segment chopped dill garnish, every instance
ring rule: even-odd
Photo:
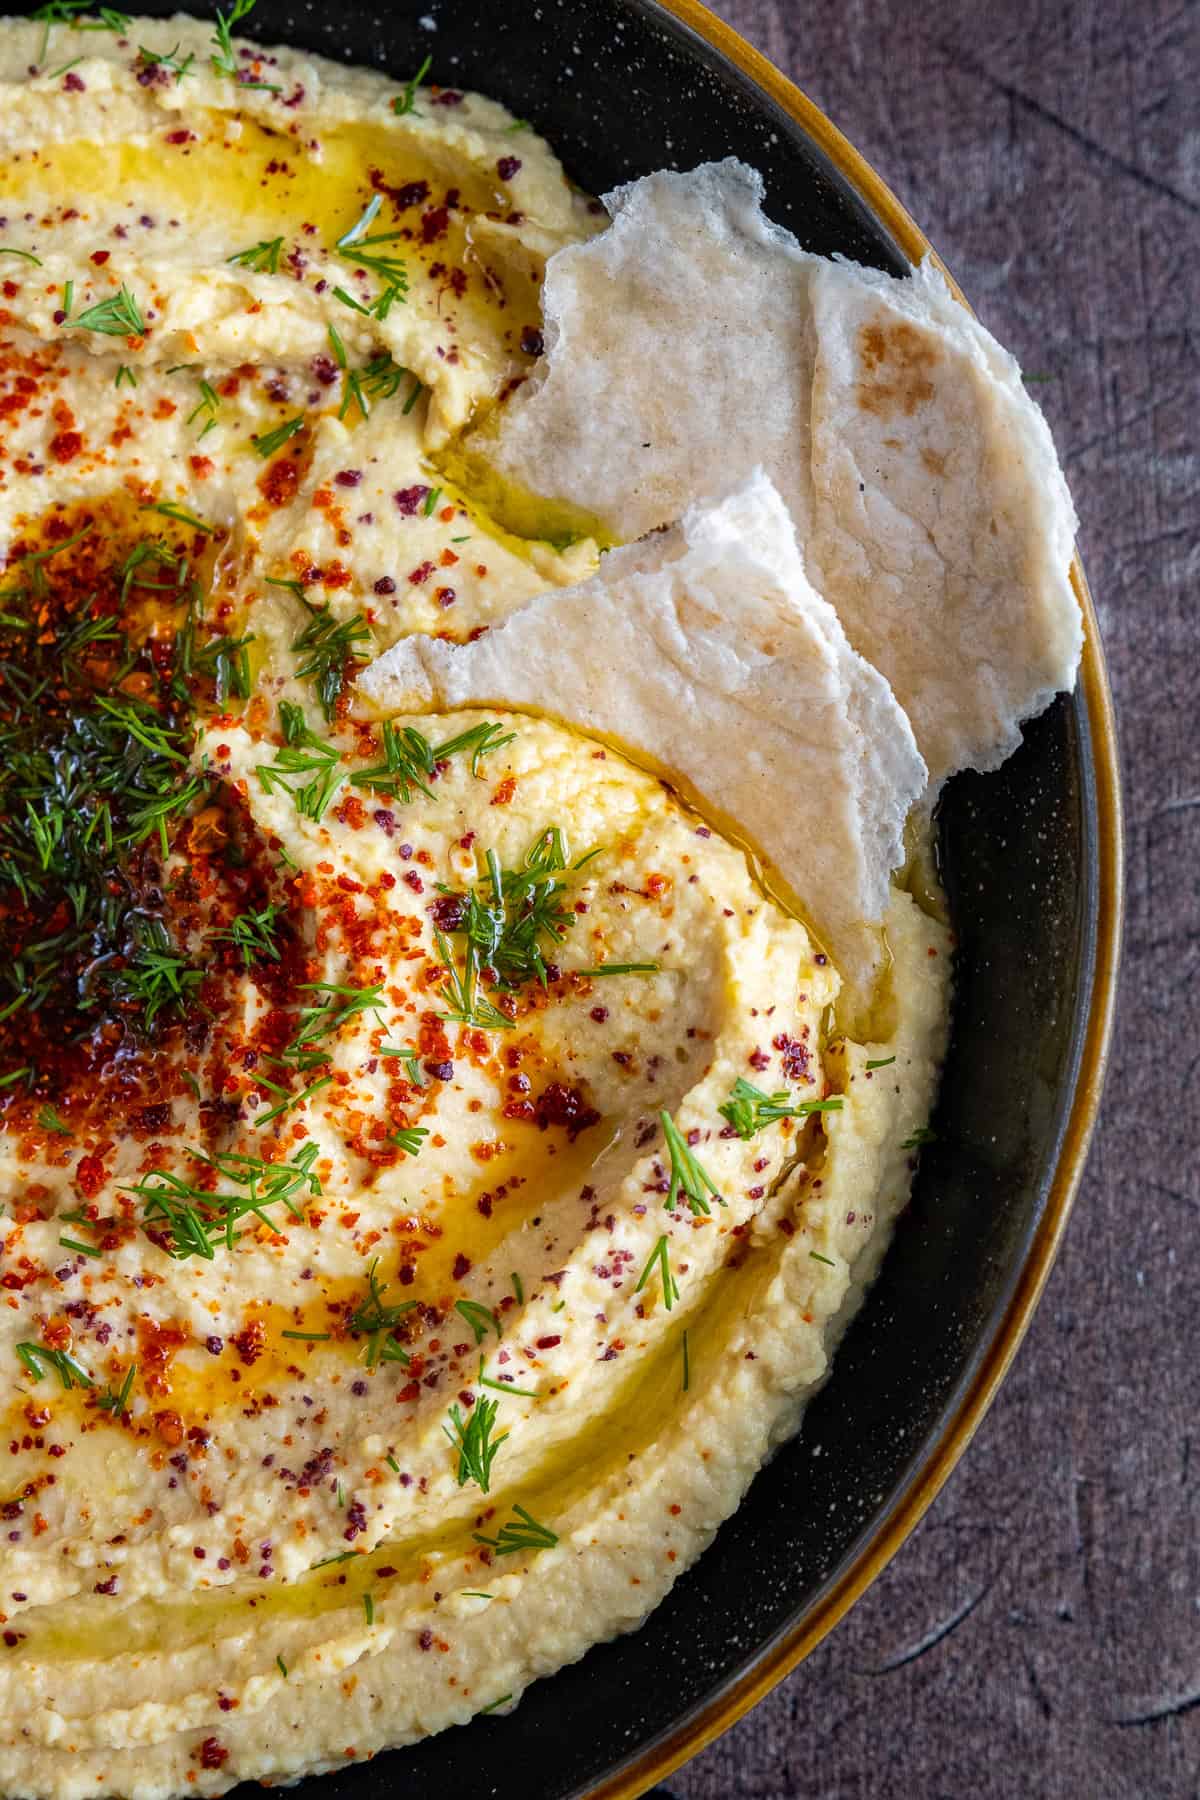
[[[207,380],[200,378],[199,385],[200,399],[186,419],[185,424],[190,425],[203,414],[206,421],[199,435],[201,441],[218,423],[217,415],[220,407],[220,398]]]
[[[328,722],[333,720],[337,702],[343,691],[347,663],[367,661],[369,653],[360,647],[371,642],[371,630],[360,612],[343,621],[335,620],[329,607],[315,607],[301,595],[299,600],[311,617],[308,624],[290,647],[304,658],[296,673],[298,679],[312,682],[323,713]]]
[[[494,1330],[499,1339],[503,1334],[497,1314],[481,1303],[467,1300],[460,1300],[455,1303],[455,1309],[466,1322],[472,1331],[476,1346],[483,1342],[490,1330]]]
[[[415,114],[415,97],[431,65],[432,56],[427,54],[416,73],[405,86],[402,93],[393,99],[392,107],[395,115],[403,117]]]
[[[255,272],[277,273],[283,244],[283,237],[279,236],[271,240],[263,240],[229,256],[227,262]]]
[[[301,430],[305,422],[305,415],[297,415],[269,433],[251,437],[251,441],[258,455],[264,459],[270,458]]]
[[[214,528],[199,519],[182,507],[172,502],[159,502],[148,506],[146,510],[160,514],[190,527],[207,536],[214,535]]]
[[[368,1270],[368,1297],[358,1305],[350,1315],[349,1324],[351,1331],[368,1337],[367,1366],[374,1369],[379,1363],[393,1361],[406,1365],[412,1360],[393,1334],[397,1325],[416,1305],[415,1300],[389,1304],[385,1297],[386,1290],[379,1283],[377,1273],[378,1259],[374,1259]]]
[[[133,1385],[136,1372],[136,1364],[131,1362],[125,1374],[124,1380],[119,1390],[114,1390],[111,1386],[96,1399],[98,1408],[111,1414],[114,1418],[119,1419],[124,1415]]]
[[[20,1342],[15,1347],[17,1356],[25,1369],[35,1381],[40,1381],[49,1368],[57,1373],[64,1388],[69,1391],[76,1386],[93,1388],[94,1380],[87,1370],[67,1351],[48,1347],[40,1343]]]
[[[509,1434],[505,1432],[492,1436],[500,1401],[479,1398],[466,1419],[458,1403],[450,1408],[448,1424],[443,1425],[443,1431],[457,1455],[456,1479],[460,1487],[473,1480],[485,1494],[489,1491],[492,1466],[498,1450]]]
[[[715,1184],[694,1155],[690,1147],[668,1112],[664,1108],[659,1115],[670,1160],[671,1167],[668,1197],[666,1203],[668,1210],[673,1210],[677,1196],[681,1191],[688,1201],[691,1212],[695,1215],[709,1215],[711,1210],[708,1200],[710,1194],[721,1206],[726,1205]]]
[[[571,970],[572,974],[589,977],[600,977],[631,974],[650,974],[660,972],[661,966],[657,961],[643,963],[608,963],[578,970]]]
[[[407,268],[404,259],[381,248],[402,239],[404,233],[400,229],[366,236],[382,205],[382,195],[375,194],[360,217],[336,242],[336,252],[342,259],[375,275],[384,285],[369,306],[364,306],[337,289],[337,297],[348,300],[355,308],[381,321],[386,320],[394,303],[405,303],[408,286]]]
[[[65,323],[74,327],[114,336],[144,336],[147,328],[138,303],[126,286],[122,284],[117,295],[96,303],[73,319],[68,318]]]
[[[271,903],[258,911],[247,911],[234,916],[228,927],[212,931],[211,936],[214,940],[233,944],[240,951],[244,968],[249,969],[255,961],[264,958],[271,961],[278,961],[281,953],[276,936],[278,919],[285,909],[280,903]]]
[[[242,87],[267,91],[278,95],[280,88],[267,82],[242,80],[243,72],[232,43],[232,28],[252,10],[257,0],[234,0],[227,15],[218,10],[212,40],[216,48],[209,58],[213,72],[231,77]]]
[[[672,1310],[675,1301],[679,1296],[679,1289],[670,1267],[668,1237],[664,1235],[658,1239],[633,1292],[639,1293],[647,1286],[657,1268],[660,1275],[664,1304],[667,1311]]]
[[[134,369],[130,365],[119,364],[114,379],[114,387],[119,388],[125,385],[135,389],[138,385],[138,378]]]
[[[419,1153],[424,1141],[429,1135],[429,1129],[421,1127],[404,1127],[389,1133],[386,1141],[393,1144],[407,1154],[416,1157]]]
[[[844,1102],[840,1096],[822,1100],[798,1101],[782,1090],[769,1095],[739,1076],[728,1098],[717,1110],[725,1118],[743,1140],[747,1140],[769,1125],[784,1119],[842,1110]]]
[[[497,1536],[492,1538],[478,1532],[473,1533],[474,1540],[491,1548],[498,1555],[553,1548],[559,1541],[557,1534],[539,1522],[520,1503],[513,1503],[513,1513],[517,1516],[501,1525]]]
[[[912,1135],[901,1144],[901,1148],[906,1149],[917,1148],[937,1141],[937,1132],[927,1127],[918,1127]]]
[[[811,1259],[830,1267],[838,1266],[834,1260],[814,1250],[810,1250],[809,1254]]]
[[[277,1228],[265,1209],[282,1203],[297,1221],[304,1216],[292,1197],[304,1188],[317,1197],[323,1192],[313,1169],[320,1147],[310,1140],[290,1162],[271,1162],[241,1153],[226,1152],[213,1155],[185,1146],[186,1154],[239,1191],[225,1192],[188,1181],[169,1170],[157,1169],[122,1190],[136,1194],[143,1202],[142,1227],[176,1261],[194,1256],[213,1261],[218,1245],[231,1249],[242,1235],[235,1227],[250,1215],[274,1232]]]
[[[72,1137],[74,1133],[73,1129],[58,1113],[53,1106],[46,1104],[39,1110],[36,1122],[41,1129],[53,1132],[63,1136]]]

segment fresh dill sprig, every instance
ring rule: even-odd
[[[466,1322],[472,1331],[477,1346],[484,1341],[489,1331],[494,1330],[498,1338],[502,1337],[501,1327],[497,1315],[490,1309],[479,1302],[464,1300],[455,1302],[455,1309]]]
[[[660,1275],[664,1304],[667,1311],[672,1310],[675,1301],[679,1296],[679,1288],[670,1267],[668,1237],[664,1235],[658,1239],[633,1292],[639,1293],[646,1287],[657,1268]]]
[[[156,52],[142,45],[138,45],[138,57],[143,66],[149,68],[157,66],[163,67],[175,75],[177,85],[188,75],[194,73],[193,65],[195,61],[194,53],[190,52],[181,60],[178,56],[178,42],[169,53]]]
[[[743,1140],[748,1140],[769,1125],[787,1118],[801,1118],[816,1114],[842,1110],[844,1102],[841,1097],[818,1100],[796,1101],[784,1089],[769,1095],[739,1076],[727,1100],[717,1109]]]
[[[90,1388],[94,1386],[93,1376],[66,1350],[52,1348],[35,1342],[20,1342],[15,1347],[17,1356],[25,1369],[35,1381],[40,1381],[49,1369],[58,1374],[64,1388],[69,1391],[76,1386]]]
[[[350,1331],[368,1337],[367,1366],[374,1367],[382,1362],[395,1361],[406,1365],[412,1360],[393,1334],[403,1317],[415,1308],[416,1301],[389,1303],[377,1276],[378,1258],[368,1268],[368,1297],[355,1308],[348,1320]]]
[[[414,115],[416,111],[415,98],[417,92],[423,82],[432,62],[432,56],[427,54],[414,76],[406,83],[402,93],[393,99],[392,106],[394,114],[399,117]]]
[[[386,1141],[394,1145],[410,1156],[416,1157],[419,1153],[424,1141],[430,1134],[428,1128],[418,1127],[402,1127],[388,1134]]]
[[[281,953],[276,934],[278,919],[285,910],[280,903],[271,903],[258,911],[246,911],[234,916],[228,927],[212,931],[213,940],[232,943],[240,953],[245,968],[249,969],[256,960],[279,961]]]
[[[277,273],[284,240],[282,235],[270,240],[262,240],[257,243],[231,255],[226,259],[227,263],[242,267],[255,272]]]
[[[292,644],[290,648],[304,659],[296,671],[297,679],[311,681],[326,721],[332,721],[338,700],[345,685],[346,667],[349,662],[359,663],[368,660],[369,652],[363,647],[371,641],[370,627],[360,612],[341,622],[335,619],[330,608],[314,606],[301,596],[301,603],[310,615],[310,622]]]
[[[228,76],[247,89],[257,89],[277,94],[281,91],[277,86],[263,81],[245,81],[232,43],[232,28],[244,18],[254,7],[256,0],[234,0],[227,15],[217,11],[212,43],[217,47],[209,58],[213,72]]]
[[[201,441],[218,423],[218,414],[221,402],[219,396],[209,382],[203,378],[198,381],[200,399],[185,421],[188,426],[203,414],[206,421],[199,435]]]
[[[186,1146],[186,1154],[238,1191],[228,1192],[191,1182],[168,1170],[158,1169],[122,1189],[135,1194],[143,1201],[142,1227],[174,1260],[196,1256],[213,1261],[218,1245],[230,1250],[243,1234],[235,1228],[250,1215],[274,1232],[277,1228],[265,1209],[282,1203],[298,1221],[304,1216],[292,1197],[306,1187],[310,1195],[321,1196],[321,1184],[313,1169],[320,1147],[310,1140],[290,1162],[269,1162],[243,1153],[227,1152],[212,1155]]]
[[[117,1420],[124,1415],[132,1389],[136,1373],[136,1365],[131,1361],[119,1390],[114,1390],[111,1386],[97,1398],[96,1404],[99,1409],[107,1412]]]
[[[457,1455],[456,1479],[460,1487],[473,1480],[485,1494],[489,1492],[492,1466],[499,1448],[509,1435],[507,1431],[492,1436],[500,1401],[478,1398],[468,1418],[457,1404],[450,1408],[448,1424],[443,1425],[443,1431]]]
[[[144,336],[147,329],[139,304],[126,286],[122,284],[117,295],[96,303],[82,312],[73,320],[69,318],[64,322],[71,327],[91,330],[104,335],[119,336]]]
[[[709,1194],[721,1205],[725,1203],[716,1185],[694,1155],[689,1145],[666,1109],[659,1114],[671,1166],[669,1189],[666,1204],[668,1210],[673,1210],[678,1193],[683,1192],[694,1215],[708,1215],[711,1211],[708,1199]]]
[[[264,459],[270,458],[301,430],[305,423],[305,415],[297,415],[282,424],[271,432],[251,437],[251,442],[259,456]]]
[[[405,303],[408,286],[407,266],[405,260],[381,248],[402,239],[403,234],[400,229],[366,236],[382,205],[382,196],[375,193],[360,218],[336,241],[335,250],[342,259],[375,275],[384,285],[368,307],[337,289],[338,297],[347,299],[353,307],[381,321],[386,319],[394,303]]]
[[[301,816],[319,823],[345,777],[340,767],[340,753],[335,746],[317,737],[307,726],[302,708],[284,700],[280,705],[280,718],[286,742],[273,763],[256,765],[256,771],[265,792],[270,793],[280,790],[290,795]]]
[[[477,991],[478,971],[474,947],[468,943],[463,971],[459,971],[455,957],[446,939],[440,930],[435,929],[434,936],[439,958],[447,972],[448,980],[446,990],[450,1005],[450,1011],[438,1015],[443,1021],[462,1024],[479,1029],[512,1029],[514,1022]]]
[[[502,1524],[496,1537],[490,1537],[476,1531],[473,1535],[476,1541],[490,1548],[498,1555],[553,1548],[559,1541],[557,1534],[539,1522],[520,1503],[514,1503],[513,1512],[517,1517]]]
[[[36,1120],[37,1125],[43,1130],[67,1137],[74,1137],[73,1128],[61,1117],[53,1106],[47,1104],[42,1106],[37,1115]]]

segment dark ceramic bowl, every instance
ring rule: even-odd
[[[1023,747],[997,774],[956,778],[940,805],[940,856],[960,945],[951,1047],[934,1122],[938,1141],[924,1152],[914,1195],[884,1267],[798,1437],[774,1457],[705,1555],[636,1634],[593,1649],[581,1662],[534,1686],[509,1718],[491,1717],[304,1785],[305,1800],[407,1800],[434,1794],[458,1800],[566,1800],[566,1796],[636,1796],[726,1726],[811,1649],[902,1543],[962,1452],[1015,1351],[1046,1277],[1078,1182],[1098,1100],[1113,999],[1121,904],[1120,800],[1110,702],[1094,616],[1079,567],[1074,571],[1088,631],[1080,687],[1027,729]],[[248,26],[262,42],[284,41],[408,78],[430,52],[432,81],[483,90],[538,126],[579,184],[595,193],[656,169],[736,154],[765,173],[768,210],[807,246],[900,272],[929,246],[891,194],[815,108],[758,55],[692,0],[597,0],[411,0],[383,9],[365,0],[260,0]],[[174,6],[140,0],[139,10],[164,15]]]

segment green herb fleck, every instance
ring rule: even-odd
[[[367,1366],[373,1368],[382,1362],[396,1361],[406,1365],[412,1360],[393,1334],[397,1325],[415,1306],[415,1300],[389,1304],[385,1297],[386,1291],[377,1280],[377,1258],[368,1269],[368,1297],[357,1306],[350,1316],[349,1323],[351,1331],[368,1337]]]
[[[708,1200],[710,1194],[722,1207],[726,1204],[715,1184],[699,1162],[668,1112],[664,1109],[659,1114],[671,1165],[668,1197],[666,1203],[668,1210],[673,1210],[677,1196],[681,1191],[688,1201],[691,1212],[695,1215],[710,1215],[711,1209]]]
[[[147,328],[138,303],[126,286],[122,284],[117,295],[96,303],[73,320],[67,318],[66,323],[77,328],[91,330],[104,335],[121,336],[144,336]]]
[[[97,1400],[96,1404],[100,1409],[109,1413],[117,1420],[124,1415],[133,1385],[137,1366],[132,1362],[127,1369],[122,1385],[119,1390],[115,1390],[110,1386]]]
[[[513,1510],[515,1518],[504,1523],[494,1539],[478,1532],[473,1534],[474,1540],[489,1547],[498,1555],[553,1548],[559,1541],[557,1534],[539,1522],[520,1503],[514,1503]]]
[[[48,1347],[39,1343],[23,1342],[16,1345],[16,1353],[23,1366],[35,1381],[40,1381],[48,1369],[56,1371],[64,1388],[70,1390],[77,1385],[86,1388],[94,1387],[93,1377],[68,1351]]]
[[[485,1494],[489,1491],[492,1466],[498,1450],[509,1434],[503,1431],[496,1437],[492,1436],[500,1401],[479,1398],[467,1419],[457,1404],[451,1407],[448,1422],[442,1429],[457,1455],[456,1479],[460,1487],[473,1480]]]
[[[667,1312],[672,1310],[675,1301],[679,1296],[679,1288],[670,1268],[668,1238],[664,1234],[658,1240],[644,1268],[634,1291],[639,1294],[647,1285],[657,1267],[660,1274],[664,1303]]]
[[[270,458],[301,430],[305,422],[304,415],[297,415],[269,433],[251,437],[251,441],[258,455],[264,459]]]
[[[717,1110],[731,1124],[742,1139],[747,1140],[769,1125],[783,1119],[842,1110],[844,1103],[841,1097],[810,1101],[796,1101],[784,1090],[769,1095],[739,1076],[728,1098]]]
[[[431,65],[432,55],[426,55],[417,72],[405,86],[403,92],[393,100],[393,112],[398,116],[408,116],[415,113],[415,97]]]
[[[471,1328],[477,1346],[484,1341],[490,1330],[494,1330],[498,1338],[503,1335],[498,1317],[493,1311],[481,1303],[467,1300],[460,1300],[455,1303],[455,1309]]]
[[[257,272],[277,273],[284,239],[280,236],[270,240],[262,240],[255,244],[228,257],[226,262]]]

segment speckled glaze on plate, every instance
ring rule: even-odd
[[[1094,616],[1079,565],[1074,569],[1088,635],[1078,691],[1028,727],[1022,749],[996,774],[956,778],[940,806],[938,848],[959,942],[952,1041],[929,1149],[884,1268],[801,1432],[756,1479],[740,1509],[639,1632],[606,1645],[530,1690],[511,1717],[479,1717],[467,1727],[302,1784],[303,1800],[411,1800],[435,1793],[456,1800],[617,1800],[641,1794],[733,1721],[816,1644],[903,1542],[960,1456],[1017,1347],[1050,1267],[1077,1186],[1097,1108],[1114,999],[1122,894],[1120,797],[1112,711]],[[483,90],[537,125],[579,183],[594,193],[651,171],[735,153],[765,173],[768,211],[818,253],[838,252],[898,273],[929,247],[919,230],[867,165],[795,87],[693,0],[516,0],[416,0],[382,11],[367,0],[260,0],[250,25],[258,41],[284,41],[408,78],[428,53],[433,81]],[[137,10],[162,17],[176,8],[146,0]]]

